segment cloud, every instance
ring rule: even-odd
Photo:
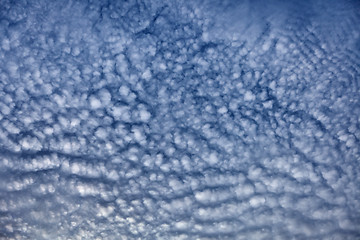
[[[180,239],[350,239],[359,238],[360,209],[359,188],[360,131],[359,124],[359,52],[357,42],[360,31],[359,26],[358,4],[354,1],[320,2],[271,1],[144,1],[111,2],[107,4],[78,2],[1,2],[0,14],[0,117],[0,238],[9,239]]]

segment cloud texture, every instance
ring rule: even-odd
[[[360,239],[360,66],[360,7],[357,1],[219,1],[215,0],[197,1],[138,0],[120,1],[0,1],[0,239]]]

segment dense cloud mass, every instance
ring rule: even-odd
[[[325,1],[167,0],[92,1],[0,0],[0,239],[285,239],[360,239],[360,5],[358,1],[335,0]]]

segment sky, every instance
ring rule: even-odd
[[[297,1],[273,0],[194,0],[48,1],[0,0],[0,239],[277,239],[360,239],[360,5],[358,1],[342,0]]]

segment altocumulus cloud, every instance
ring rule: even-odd
[[[360,66],[360,7],[357,1],[257,1],[179,0],[79,1],[14,1],[0,0],[0,239],[360,239]]]

